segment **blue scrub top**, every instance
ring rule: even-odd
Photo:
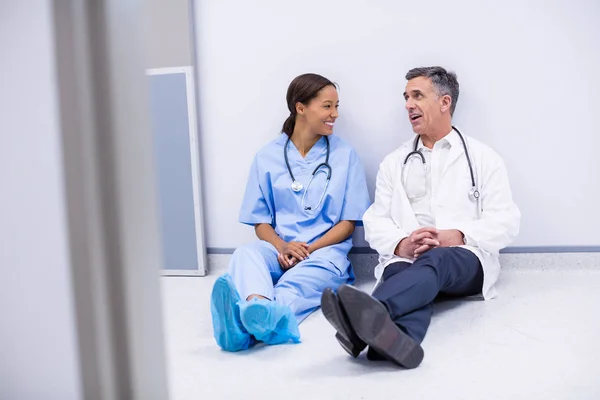
[[[292,180],[287,170],[284,157],[284,147],[288,137],[283,132],[277,139],[269,143],[258,152],[253,160],[238,220],[244,224],[255,225],[261,223],[271,224],[279,236],[286,242],[295,241],[311,243],[323,236],[328,230],[342,220],[357,221],[357,225],[362,225],[362,217],[370,204],[370,200],[363,167],[358,155],[352,147],[335,135],[329,135],[330,147],[329,163],[332,169],[331,178],[323,199],[318,209],[311,213],[304,211],[301,205],[302,198],[315,168],[326,159],[326,140],[322,136],[303,159],[291,140],[288,145],[288,160],[294,176],[303,186],[302,190],[295,192],[291,189]],[[325,188],[326,174],[320,173],[315,176],[306,196],[305,205],[313,206],[317,204]],[[348,253],[352,245],[351,237],[338,245],[338,250]]]

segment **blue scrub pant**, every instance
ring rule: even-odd
[[[385,268],[381,283],[377,286],[372,295],[386,306],[394,322],[406,333],[417,342],[421,343],[424,338],[430,323],[434,299],[440,294],[448,296],[467,296],[479,294],[482,290],[483,280],[483,272],[481,264],[477,256],[467,249],[457,247],[433,248],[423,254],[412,263],[402,262],[392,263]]]
[[[242,300],[253,294],[258,294],[278,303],[289,307],[300,323],[320,306],[321,296],[325,288],[332,288],[335,292],[341,284],[354,282],[354,276],[349,262],[343,266],[335,266],[327,256],[329,247],[323,248],[315,251],[305,260],[300,262],[290,269],[284,272],[281,268],[277,259],[278,253],[274,246],[265,241],[259,241],[254,243],[237,248],[233,254],[230,263],[229,272]]]

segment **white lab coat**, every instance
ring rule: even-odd
[[[513,200],[506,169],[501,157],[489,147],[472,138],[465,136],[475,175],[482,198],[482,208],[481,219],[477,218],[477,205],[469,197],[469,192],[472,186],[467,161],[462,144],[457,133],[453,131],[446,137],[452,145],[444,166],[438,186],[432,190],[431,209],[438,229],[457,229],[463,232],[467,241],[463,247],[471,251],[480,259],[484,273],[484,280],[482,294],[485,299],[490,299],[496,296],[495,284],[500,272],[499,251],[513,241],[519,231],[521,214]],[[403,162],[408,153],[413,150],[414,137],[399,148],[385,157],[381,164],[377,175],[375,200],[363,216],[365,238],[371,247],[379,253],[379,265],[374,269],[378,283],[386,266],[397,261],[412,261],[393,255],[398,242],[420,227],[403,186],[402,179]]]

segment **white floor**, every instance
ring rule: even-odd
[[[346,354],[333,337],[334,331],[319,311],[312,315],[301,325],[302,343],[258,348],[240,353],[227,353],[220,350],[213,339],[209,308],[209,294],[216,275],[203,278],[162,277],[168,369],[172,400],[202,399],[442,399],[446,400],[457,399],[600,399],[600,270],[568,271],[504,271],[499,286],[500,296],[492,301],[447,302],[438,304],[427,336],[424,341],[425,359],[416,370],[404,370],[386,362],[369,362],[363,355],[355,360]],[[370,285],[358,285],[368,290]]]

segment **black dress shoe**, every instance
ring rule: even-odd
[[[420,345],[395,325],[390,316],[385,306],[375,298],[349,285],[342,285],[338,291],[339,300],[350,324],[359,338],[382,356],[406,368],[415,368],[421,363],[424,353]]]
[[[387,358],[380,354],[371,347],[369,347],[366,356],[368,360],[373,361],[391,361],[387,359]]]
[[[323,314],[330,324],[335,328],[337,332],[335,336],[342,347],[353,357],[357,357],[360,353],[366,347],[366,343],[359,338],[354,331],[348,321],[345,312],[342,307],[337,296],[335,294],[330,288],[326,288],[322,295],[321,302],[321,306]]]

